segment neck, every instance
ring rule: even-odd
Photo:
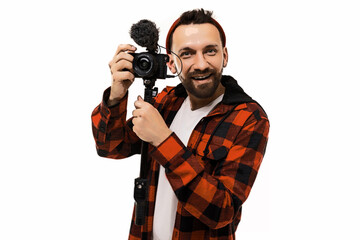
[[[221,84],[220,83],[215,93],[209,98],[198,98],[187,92],[188,94],[191,105],[191,110],[193,111],[203,107],[207,105],[213,101],[225,92],[225,87]]]

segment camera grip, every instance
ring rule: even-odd
[[[148,190],[148,179],[136,178],[135,181],[134,194],[134,198],[136,203],[135,216],[135,224],[138,225],[144,225],[145,221],[146,211],[146,202]]]

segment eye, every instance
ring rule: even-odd
[[[191,56],[191,52],[189,51],[184,51],[180,53],[180,57],[185,58],[187,58]]]
[[[206,52],[206,54],[212,56],[216,55],[217,51],[218,50],[211,48],[213,49],[208,49]]]

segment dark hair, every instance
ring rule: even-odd
[[[166,47],[168,51],[171,50],[173,34],[176,28],[181,25],[200,24],[209,23],[213,25],[218,29],[223,47],[225,46],[226,40],[225,34],[222,28],[218,22],[212,18],[213,11],[207,11],[202,8],[200,9],[196,9],[189,11],[183,13],[180,17],[180,18],[175,21],[171,27],[168,33],[166,41]]]

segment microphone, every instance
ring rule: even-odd
[[[145,19],[141,20],[137,23],[132,25],[131,29],[130,30],[130,35],[131,37],[139,46],[146,47],[147,51],[155,53],[155,51],[156,53],[158,48],[157,43],[159,39],[159,30],[153,22],[149,20]]]

